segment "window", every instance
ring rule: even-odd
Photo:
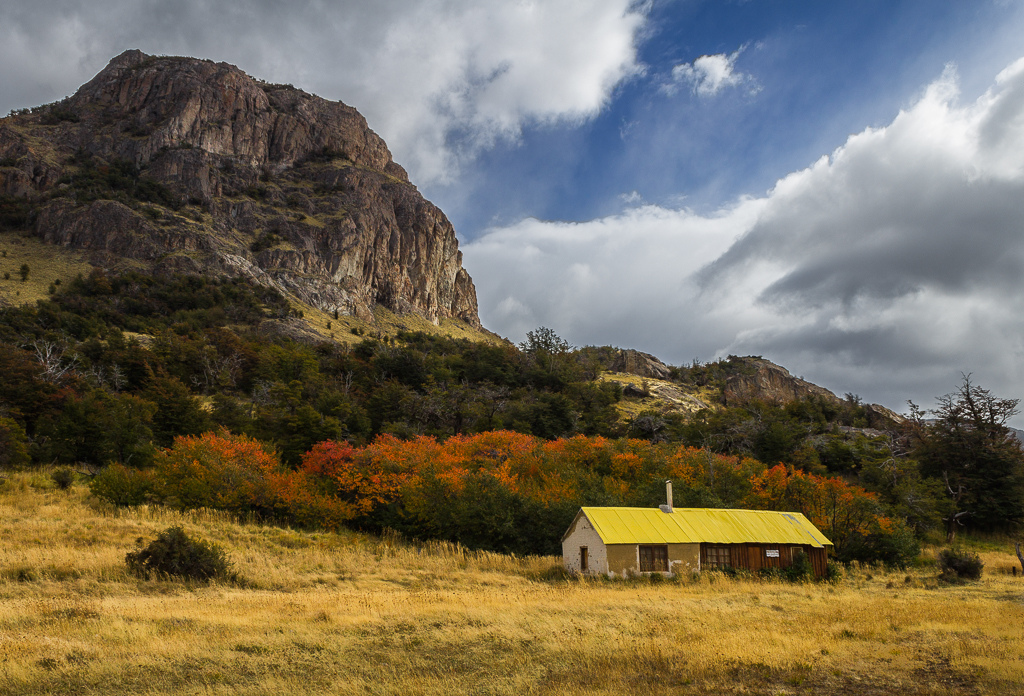
[[[580,546],[580,568],[581,572],[585,572],[589,570],[589,560],[588,547],[584,546]]]
[[[640,572],[668,572],[668,549],[667,545],[639,545]]]
[[[705,546],[705,560],[707,569],[718,569],[731,567],[731,549],[727,546],[711,546]]]

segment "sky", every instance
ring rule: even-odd
[[[459,233],[465,266],[475,280],[483,325],[517,342],[537,326],[548,326],[574,345],[612,345],[649,351],[672,365],[735,355],[761,355],[824,387],[905,412],[908,398],[926,407],[955,388],[964,372],[1002,398],[1024,396],[1024,0],[420,0],[220,0],[6,0],[0,7],[0,113],[66,97],[124,49],[225,60],[264,80],[288,83],[359,108],[424,194],[446,212]]]

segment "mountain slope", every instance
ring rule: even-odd
[[[416,314],[434,323],[453,318],[480,329],[474,284],[462,265],[455,232],[443,212],[424,199],[356,109],[285,86],[258,82],[234,66],[189,58],[154,57],[127,50],[69,99],[0,118],[0,195],[4,195],[0,227],[28,229],[48,243],[86,251],[92,263],[108,267],[143,266],[157,271],[239,275],[274,287],[321,311],[372,320],[376,306],[401,314]]]

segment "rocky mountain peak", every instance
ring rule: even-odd
[[[193,58],[153,57],[133,49],[120,54],[70,98],[0,119],[0,193],[31,203],[31,228],[47,242],[89,250],[96,264],[115,265],[122,259],[147,262],[157,270],[239,274],[278,288],[319,309],[370,318],[376,304],[401,314],[415,312],[435,322],[456,317],[479,329],[475,289],[462,264],[454,229],[443,213],[420,195],[381,139],[354,108],[291,87],[258,81],[232,65]]]

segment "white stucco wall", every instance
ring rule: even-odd
[[[573,572],[581,572],[581,558],[580,549],[584,546],[588,548],[588,574],[595,574],[602,573],[607,575],[608,569],[607,553],[605,545],[585,514],[579,514],[567,535],[562,540],[563,560],[566,568]]]

